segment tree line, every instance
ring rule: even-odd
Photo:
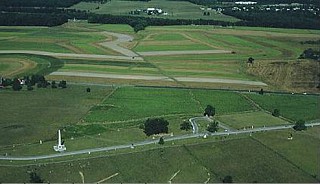
[[[232,16],[242,20],[242,21],[234,23],[240,26],[252,26],[271,27],[288,28],[311,29],[320,29],[319,16],[310,13],[305,11],[277,11],[279,12],[273,11],[261,11],[257,10],[253,11],[235,11],[230,8],[226,8],[222,13],[226,15]]]

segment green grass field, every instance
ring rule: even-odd
[[[265,95],[251,94],[246,95],[249,97],[263,108],[268,111],[272,113],[274,109],[279,109],[281,117],[282,116],[288,118],[295,121],[296,121],[300,119],[307,121],[308,120],[320,119],[319,108],[319,104],[320,100],[319,96],[314,96],[292,95],[287,95],[267,94]]]
[[[1,119],[0,121],[1,137],[6,137],[6,139],[0,139],[0,145],[2,146],[16,144],[21,144],[39,142],[39,140],[50,140],[54,139],[57,129],[67,125],[77,123],[87,112],[93,105],[100,102],[105,95],[109,93],[112,89],[97,87],[92,87],[92,93],[89,94],[85,92],[85,87],[81,86],[75,86],[69,85],[67,89],[36,89],[33,91],[28,91],[25,89],[19,92],[15,92],[10,89],[0,91],[0,98],[3,103],[1,106]]]
[[[218,120],[236,129],[241,129],[245,127],[247,128],[252,126],[257,127],[280,125],[288,124],[289,123],[279,118],[273,116],[264,112],[259,111],[259,112],[244,113],[238,114],[225,115],[217,117]]]
[[[173,177],[172,182],[177,182],[181,183],[190,182],[221,182],[224,177],[228,175],[232,176],[234,182],[318,182],[310,174],[296,167],[295,162],[291,162],[281,156],[264,145],[250,138],[244,138],[240,139],[236,139],[190,145],[183,145],[171,147],[158,147],[155,149],[147,151],[141,151],[130,153],[121,154],[110,156],[106,155],[100,158],[94,158],[82,160],[69,161],[60,163],[34,164],[20,167],[0,166],[0,170],[4,171],[0,173],[1,182],[7,182],[11,181],[20,182],[29,182],[29,172],[33,171],[37,173],[47,182],[82,182],[80,171],[84,176],[84,182],[97,182],[113,175],[114,176],[104,182],[167,182]],[[299,146],[293,142],[288,141],[285,139],[281,141],[283,145],[290,147]],[[294,161],[298,159],[303,159],[304,155],[294,154],[297,156]],[[272,134],[265,133],[254,136],[259,137],[267,135],[272,136]],[[309,147],[316,150],[317,144],[313,144]],[[307,143],[308,139],[302,139],[301,143]],[[297,139],[304,136],[297,135]],[[311,160],[315,159],[314,154]],[[308,146],[305,144],[302,147]],[[175,177],[172,176],[177,173]]]

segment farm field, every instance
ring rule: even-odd
[[[121,145],[129,145],[143,141],[158,140],[160,136],[167,137],[192,135],[192,130],[186,131],[180,130],[180,124],[192,117],[202,116],[207,105],[215,106],[216,119],[236,130],[251,126],[258,127],[290,124],[265,112],[279,109],[281,116],[294,122],[300,119],[308,121],[320,119],[319,108],[320,97],[316,95],[276,94],[266,92],[263,96],[249,91],[254,90],[276,91],[285,89],[295,92],[306,92],[318,90],[312,85],[308,88],[298,89],[275,85],[271,79],[260,74],[266,72],[264,66],[273,64],[280,67],[275,72],[281,73],[283,68],[290,66],[303,66],[316,68],[314,62],[297,59],[304,50],[311,46],[299,42],[320,39],[318,30],[294,30],[263,28],[198,26],[169,26],[149,27],[137,33],[128,25],[112,25],[90,24],[83,21],[67,23],[57,27],[0,27],[0,51],[9,50],[26,50],[51,52],[52,56],[42,56],[35,54],[0,54],[0,77],[12,78],[35,74],[42,74],[50,81],[66,80],[69,86],[65,89],[37,88],[28,92],[25,85],[22,91],[12,91],[11,86],[0,90],[1,111],[0,126],[0,146],[0,155],[17,156],[45,155],[55,153],[51,146],[56,145],[56,130],[61,129],[63,138],[69,151]],[[0,182],[30,182],[30,171],[36,172],[47,182],[170,182],[221,182],[225,176],[230,175],[235,182],[319,182],[320,171],[317,151],[319,147],[319,127],[310,127],[306,131],[295,132],[291,129],[280,131],[213,137],[205,139],[200,137],[168,142],[163,145],[154,144],[132,148],[42,160],[21,162],[0,161]],[[162,117],[170,122],[168,134],[147,137],[140,128],[147,118]],[[129,37],[133,41],[119,42],[115,45],[139,55],[135,58],[101,45],[117,40],[116,36],[106,33],[113,32],[125,34],[120,40]],[[124,1],[115,0],[102,5],[81,2],[75,7],[87,8],[100,13],[108,11],[109,6],[120,7]],[[113,56],[109,58],[78,57],[80,54]],[[137,6],[141,4],[149,6],[161,1],[153,0],[148,3],[129,1]],[[298,80],[315,84],[316,78],[302,77]],[[208,122],[199,121],[199,131],[204,132]],[[55,53],[63,53],[76,54],[66,57],[54,56]],[[256,59],[253,66],[246,64],[249,57]],[[63,75],[63,73],[88,74],[80,76]],[[173,54],[169,51],[182,51],[182,54]],[[219,51],[210,53],[201,54],[200,51]],[[220,80],[220,82],[210,82],[206,79]],[[286,139],[292,132],[293,140]],[[87,87],[91,87],[91,93],[86,92]],[[181,9],[188,9],[188,2]],[[191,54],[183,51],[200,52]],[[317,73],[309,72],[310,77]],[[233,89],[246,89],[241,92]],[[181,2],[167,1],[176,4]]]
[[[129,1],[116,0],[112,1],[109,1],[104,4],[97,3],[93,2],[81,2],[71,7],[72,8],[80,10],[84,10],[100,14],[125,15],[129,15],[129,12],[139,9],[156,8],[160,8],[164,11],[169,15],[149,16],[148,17],[158,18],[181,19],[209,19],[234,22],[239,20],[231,16],[227,16],[212,10],[210,12],[210,16],[203,16],[203,10],[199,9],[203,6],[193,4],[189,2],[161,0],[152,0],[147,2],[139,1]],[[143,14],[142,14],[139,16],[148,16]]]
[[[0,50],[21,50],[46,51],[54,53],[91,54],[121,56],[121,54],[100,44],[107,41],[116,40],[114,36],[106,34],[106,32],[114,32],[127,34],[135,38],[132,42],[120,43],[119,46],[135,52],[147,54],[139,61],[132,61],[127,56],[127,60],[109,59],[80,58],[76,55],[60,58],[61,66],[49,71],[67,72],[127,75],[143,75],[169,78],[173,82],[167,82],[156,79],[153,84],[194,87],[237,88],[245,89],[249,87],[259,89],[263,86],[243,84],[242,85],[223,83],[224,80],[254,81],[258,82],[267,78],[268,85],[265,89],[277,89],[283,87],[277,85],[273,86],[274,82],[265,76],[262,70],[267,62],[276,63],[287,62],[295,64],[297,58],[308,45],[299,44],[303,41],[320,39],[317,31],[290,30],[286,35],[284,29],[252,28],[226,28],[210,26],[173,26],[149,27],[145,30],[135,34],[132,28],[126,25],[111,25],[91,24],[81,21],[79,22],[70,22],[58,27],[48,28],[0,27],[0,39],[6,47]],[[150,85],[151,81],[143,80],[136,80],[117,80],[121,84],[143,84]],[[179,54],[159,55],[169,51],[192,51],[193,54]],[[76,82],[85,82],[91,79],[87,76],[80,76],[72,79]],[[48,76],[52,81],[70,77],[59,74]],[[246,64],[248,57],[253,57],[258,64],[250,67]],[[117,83],[115,79],[94,77],[97,82],[105,81]],[[314,84],[311,74],[301,80],[306,80]],[[219,82],[205,82],[208,79],[223,79]],[[197,52],[208,51],[218,53],[194,54]],[[197,78],[184,81],[180,77]],[[38,42],[50,45],[48,46],[38,44]],[[146,55],[155,51],[152,56]],[[307,62],[305,67],[310,66]],[[287,79],[292,81],[294,78]]]

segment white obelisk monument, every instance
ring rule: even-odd
[[[57,145],[53,147],[55,151],[61,152],[66,150],[66,149],[65,145],[61,144],[61,133],[59,129],[58,131],[58,145]]]

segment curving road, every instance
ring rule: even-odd
[[[118,45],[120,44],[130,42],[132,42],[134,38],[132,36],[118,33],[104,31],[103,34],[105,34],[113,36],[117,38],[116,40],[112,41],[108,41],[100,43],[99,44],[110,49],[115,50],[115,51],[120,53],[126,56],[131,57],[135,57],[139,56],[138,54],[129,49],[125,48],[121,46]]]
[[[75,151],[65,152],[47,155],[33,156],[26,156],[22,157],[16,156],[0,156],[0,160],[14,160],[19,161],[34,160],[47,159],[60,157],[76,155],[83,154],[88,154],[96,152],[110,151],[112,150],[123,149],[132,148],[132,145],[137,146],[142,146],[146,145],[155,144],[159,141],[157,140],[148,140],[140,142],[139,142],[132,144],[120,145],[107,147],[97,148],[87,149]],[[288,129],[292,128],[295,125],[282,125],[280,126],[276,126],[257,128],[244,130],[234,131],[232,130],[227,132],[205,133],[197,133],[195,132],[192,134],[178,136],[170,137],[165,138],[165,141],[172,141],[192,138],[203,137],[204,135],[211,136],[220,136],[233,135],[258,132],[265,131]],[[307,126],[320,126],[320,122],[317,122],[313,123],[309,123],[305,125]],[[203,118],[204,117],[195,117],[197,118],[192,118],[194,123],[197,119]]]

